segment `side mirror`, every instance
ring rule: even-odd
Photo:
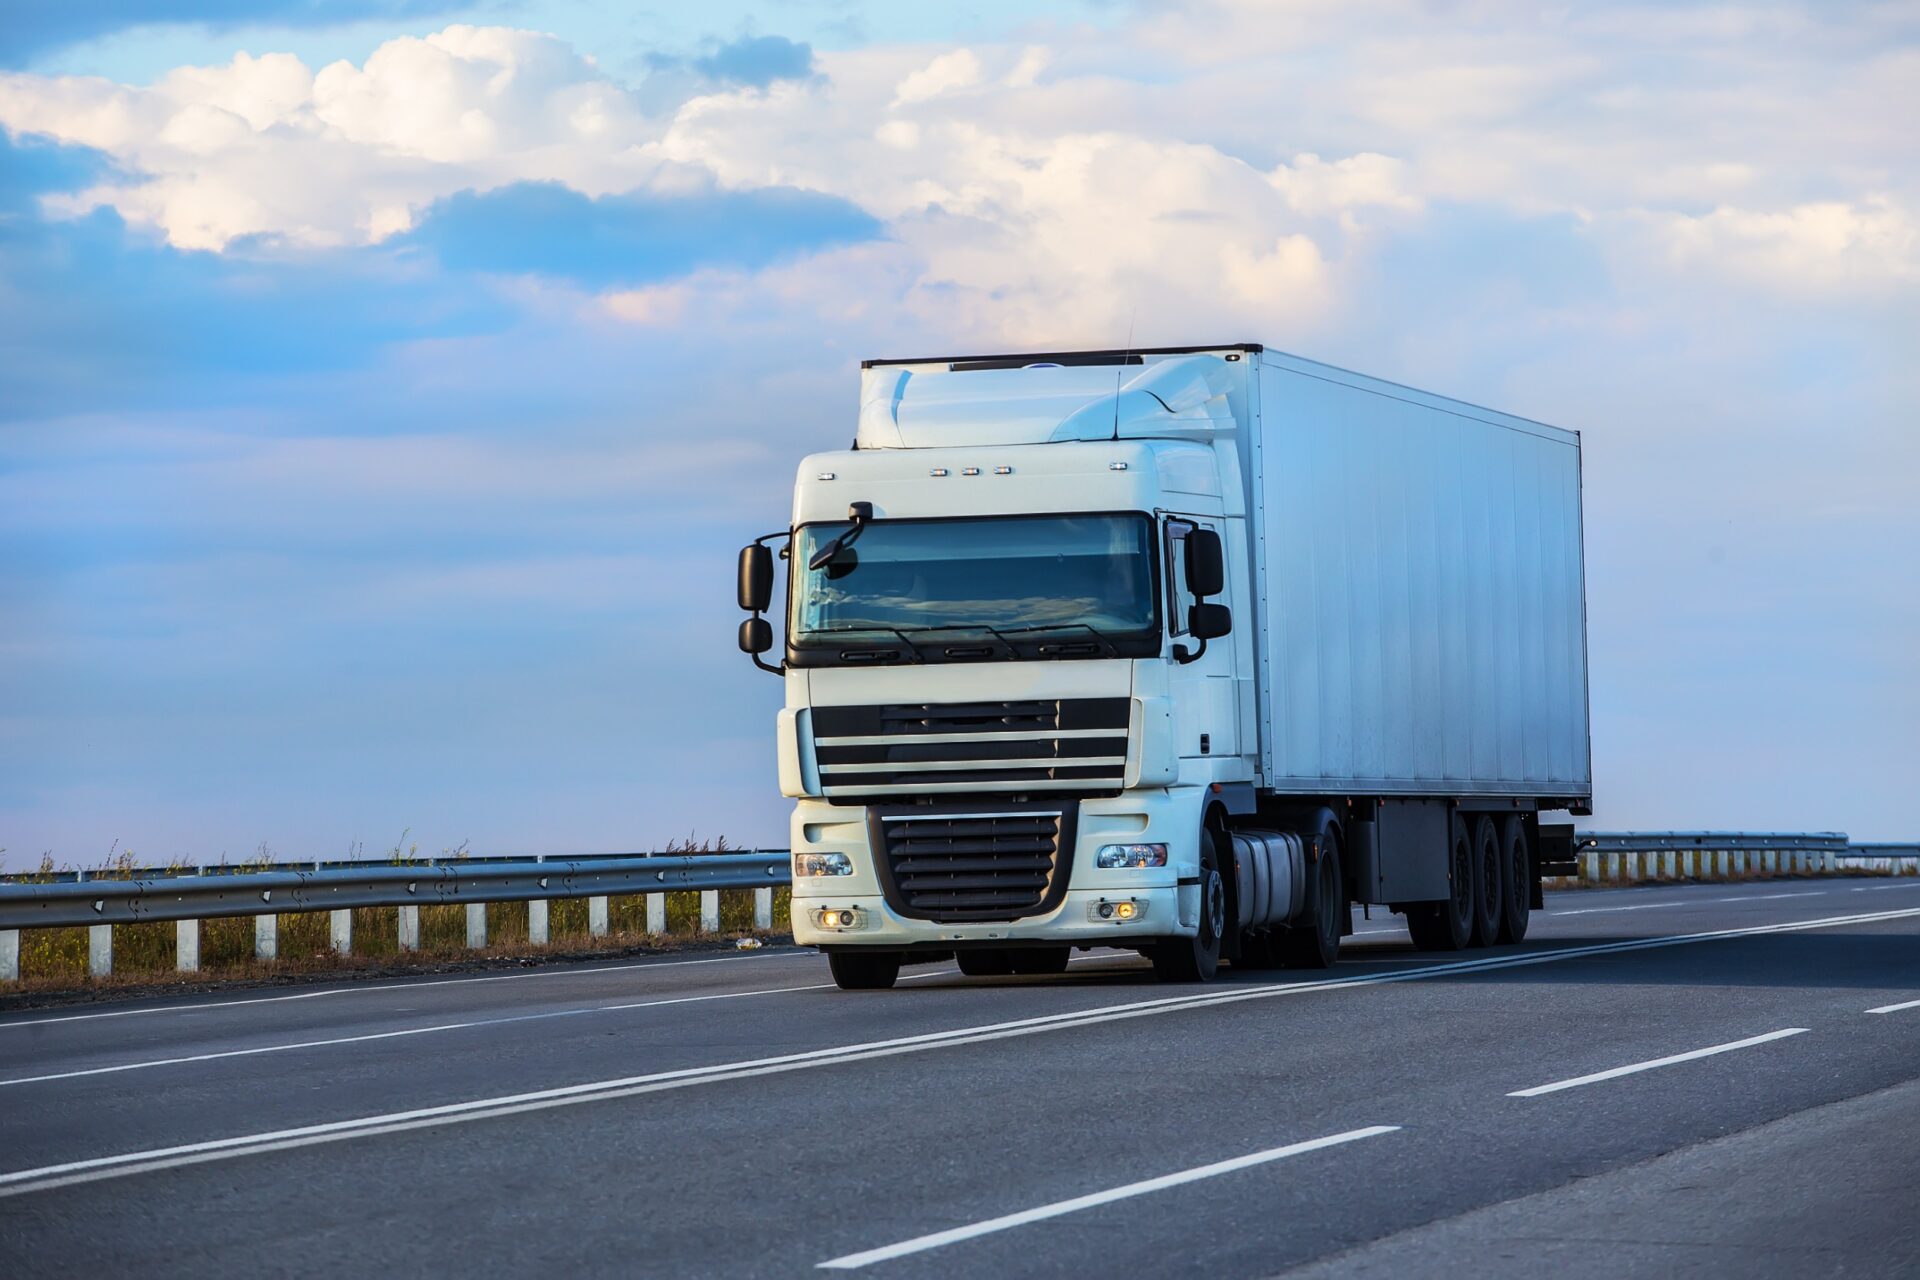
[[[1197,639],[1204,641],[1227,636],[1232,628],[1231,611],[1227,606],[1207,603],[1197,603],[1189,607],[1187,631]]]
[[[1220,594],[1224,589],[1224,560],[1222,543],[1217,531],[1196,528],[1184,538],[1186,579],[1188,588],[1195,597],[1203,598]]]
[[[762,543],[754,543],[741,548],[738,566],[738,603],[740,608],[755,613],[765,612],[770,607],[773,581],[773,558],[770,549]],[[764,652],[767,646],[763,645],[760,649],[748,652]],[[742,648],[746,649],[743,630]]]
[[[739,628],[738,641],[740,650],[750,655],[764,654],[772,648],[773,642],[772,628],[766,619],[757,616],[742,621]]]

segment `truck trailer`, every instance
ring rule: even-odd
[[[1591,813],[1579,434],[1249,344],[865,361],[854,445],[800,462],[790,525],[743,548],[739,562],[740,648],[786,684],[775,737],[781,790],[790,799],[794,938],[824,950],[842,988],[889,988],[903,963],[953,956],[965,974],[1060,973],[1074,948],[1134,948],[1164,981],[1209,981],[1219,967],[1330,966],[1359,906],[1401,913],[1417,947],[1449,951],[1522,939],[1544,871],[1568,855],[1572,826],[1542,816]],[[775,555],[787,564],[781,656],[772,662]]]

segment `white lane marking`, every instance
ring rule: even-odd
[[[389,1031],[149,1060],[10,1079],[0,1079],[0,1087],[48,1082],[160,1067],[409,1037],[425,1034],[546,1019],[793,992],[828,989],[833,983],[688,996],[480,1019]]]
[[[1718,901],[1761,901],[1812,896],[1824,891],[1812,891],[1786,892],[1779,893],[1750,895],[1737,898],[1733,897],[1718,899]]]
[[[1689,905],[1685,902],[1656,902],[1649,903],[1609,907],[1577,909],[1570,911],[1553,911],[1549,913],[1551,918],[1568,917],[1589,914],[1635,911],[1651,909],[1679,907]]]
[[[1398,1131],[1399,1127],[1381,1124],[1253,1153],[1013,1213],[818,1263],[817,1269],[851,1270],[1087,1209],[1231,1173],[1275,1161]]]
[[[1602,955],[1827,928],[1920,918],[1920,907],[1680,935],[1671,935],[1435,964],[1352,977],[1250,987],[1132,1002],[876,1041],[579,1084],[87,1159],[0,1173],[0,1198],[83,1183],[216,1160],[645,1094],[1038,1034],[1248,1001],[1554,963]]]
[[[1872,1008],[1865,1011],[1870,1014],[1884,1014],[1897,1012],[1920,1007],[1920,999]]]
[[[1805,1033],[1808,1028],[1788,1028],[1753,1037],[1614,1068],[1594,1073],[1508,1093],[1507,1097],[1530,1098],[1729,1052],[1770,1042]]]
[[[217,1012],[232,1007],[348,995],[392,993],[444,986],[566,976],[578,976],[708,964],[805,957],[812,952],[798,948],[782,948],[763,955],[742,955],[668,961],[640,961],[624,964],[578,968],[559,967],[519,973],[421,981],[401,980],[360,986],[342,987],[284,995],[200,1002],[195,1004],[158,1006],[0,1022],[0,1029],[161,1013]]]

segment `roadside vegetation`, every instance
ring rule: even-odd
[[[85,995],[154,987],[197,987],[218,983],[295,981],[316,976],[370,976],[396,972],[538,963],[545,960],[644,953],[690,947],[751,946],[784,937],[790,891],[784,885],[775,889],[771,930],[755,929],[753,891],[720,891],[720,931],[699,932],[699,891],[667,891],[664,933],[647,931],[646,895],[610,896],[606,935],[590,935],[587,898],[548,900],[548,943],[538,946],[529,941],[527,902],[487,904],[487,948],[466,947],[466,907],[461,904],[422,904],[419,909],[420,947],[406,952],[398,946],[398,907],[354,908],[351,954],[332,952],[328,911],[279,913],[277,959],[268,962],[254,958],[254,917],[211,917],[200,921],[200,969],[176,973],[177,929],[174,921],[114,925],[112,975],[95,978],[88,971],[88,928],[23,929],[20,934],[20,982],[0,982],[0,994],[38,996]],[[83,869],[90,879],[128,878],[158,866],[118,848],[100,864],[83,868],[58,865],[47,855],[35,872],[12,877],[16,881],[48,880]],[[196,865],[217,865],[232,871],[295,869],[312,862],[278,857],[264,845],[251,858],[216,864],[172,863],[167,870],[190,873]],[[670,841],[665,853],[725,852],[733,848],[725,838]],[[418,845],[406,846],[404,837],[388,854],[365,861],[400,864],[419,861]],[[465,847],[442,851],[433,861],[450,863],[466,856]]]

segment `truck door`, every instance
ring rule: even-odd
[[[1178,754],[1183,757],[1235,757],[1240,751],[1233,639],[1226,637],[1208,642],[1199,659],[1173,665],[1170,680]],[[1197,528],[1222,532],[1222,523],[1218,517],[1173,515],[1166,518],[1165,527],[1167,602],[1169,629],[1176,650],[1196,651],[1201,645],[1187,631],[1188,608],[1197,602],[1186,581],[1185,537]],[[1225,597],[1216,597],[1215,603],[1227,603]],[[1236,616],[1236,629],[1244,623]]]

